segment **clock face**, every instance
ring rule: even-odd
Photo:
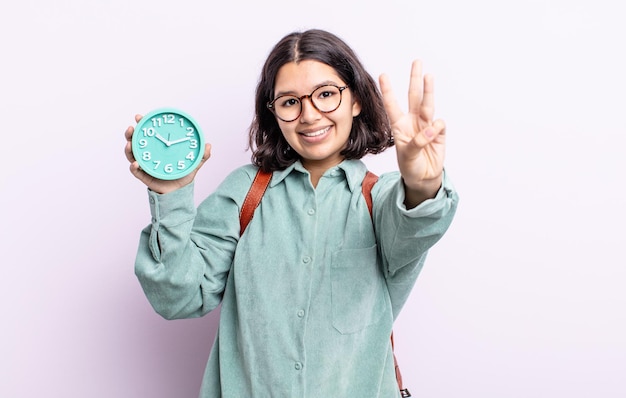
[[[204,151],[204,138],[197,123],[188,115],[181,111],[169,108],[164,108],[147,113],[136,126],[132,139],[132,151],[142,170],[153,177],[164,180],[172,180],[181,178],[193,171],[201,162]]]

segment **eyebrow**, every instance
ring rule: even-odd
[[[333,85],[340,86],[345,85],[332,80],[327,80],[322,82],[321,82],[314,86],[310,93],[307,94],[307,95],[314,91],[320,87],[328,85]],[[279,91],[274,94],[274,98],[277,98],[284,95],[292,95],[297,97],[301,97],[294,91]]]

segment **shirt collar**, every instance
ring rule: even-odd
[[[360,160],[352,159],[342,161],[340,164],[328,170],[326,173],[330,173],[334,170],[341,170],[345,176],[348,183],[348,187],[353,193],[355,189],[360,190],[362,181],[367,171],[367,166]],[[300,172],[308,175],[308,172],[301,163],[300,160],[298,160],[283,170],[275,171],[273,174],[270,186],[275,186],[284,180],[287,176],[293,172]]]

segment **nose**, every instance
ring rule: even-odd
[[[301,103],[302,111],[300,117],[300,123],[308,124],[320,119],[321,117],[321,112],[314,106],[310,97],[301,99]]]

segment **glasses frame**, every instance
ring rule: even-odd
[[[279,119],[285,122],[291,122],[297,120],[301,115],[303,111],[303,100],[308,99],[311,104],[318,112],[323,113],[329,113],[334,111],[338,109],[342,103],[342,99],[343,91],[349,87],[349,85],[345,85],[341,87],[333,84],[325,84],[314,89],[310,94],[301,96],[299,97],[295,95],[287,94],[277,97],[271,101],[266,104],[267,108]],[[312,98],[312,97],[315,92],[324,87],[336,87],[339,91],[340,97],[338,105],[334,109],[327,111],[323,111],[318,108]],[[300,110],[298,114],[295,118],[288,120],[281,118],[277,113],[274,104],[276,101],[284,97],[291,97],[299,99]]]

